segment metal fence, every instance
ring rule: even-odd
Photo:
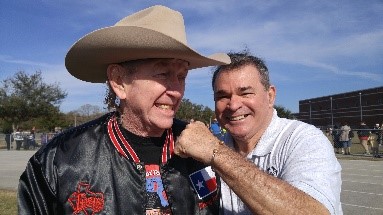
[[[23,137],[23,142],[21,146],[22,149],[32,149],[38,147],[40,147],[45,144],[57,134],[55,133],[36,133],[34,137],[34,142],[31,142],[30,138],[28,138],[30,134],[29,132],[24,132]],[[353,137],[350,137],[351,143],[360,143],[358,136],[358,131],[368,131],[370,138],[368,144],[371,146],[374,141],[382,147],[383,147],[383,129],[352,129]],[[333,144],[335,149],[336,147],[342,148],[339,138],[342,131],[341,129],[324,129],[323,132],[329,139]],[[7,140],[10,141],[10,149],[16,149],[16,142],[14,139],[13,135],[0,133],[0,148],[7,148]]]
[[[358,133],[364,131],[367,133],[368,133],[369,139],[369,141],[373,141],[373,140],[377,141],[378,144],[383,144],[383,129],[352,129],[351,132],[353,134],[350,139],[353,141],[360,142],[359,138]],[[338,142],[342,131],[342,129],[326,129],[328,130],[323,130],[326,134],[326,136],[330,138],[333,142]]]
[[[336,154],[337,153],[347,154],[345,149],[356,143],[361,145],[364,151],[364,155],[368,155],[372,154],[373,157],[381,157],[379,153],[381,148],[383,148],[383,129],[352,129],[349,134],[347,138],[341,138],[342,133],[342,129],[328,129],[325,131],[326,135],[333,144],[334,149]],[[350,152],[348,148],[348,155]]]
[[[28,132],[23,132],[22,134],[22,138],[21,142],[17,143],[15,139],[15,135],[11,134],[6,134],[0,133],[0,148],[3,148],[13,150],[17,149],[19,143],[20,148],[25,150],[38,148],[45,144],[57,134],[55,133],[37,133],[33,136]]]

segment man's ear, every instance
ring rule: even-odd
[[[272,85],[271,84],[268,90],[269,101],[269,105],[270,107],[274,107],[274,105],[276,97],[276,87]]]
[[[107,75],[109,83],[112,89],[115,93],[118,98],[121,99],[125,99],[126,97],[126,95],[124,83],[124,78],[125,72],[124,68],[117,64],[110,64],[107,68]]]

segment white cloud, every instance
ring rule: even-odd
[[[54,2],[45,0],[37,4],[26,3],[36,13],[28,25],[33,26],[35,20],[37,27],[42,22],[47,22],[44,26],[54,26],[54,29],[36,29],[29,27],[28,36],[11,35],[16,44],[22,43],[17,38],[37,38],[44,32],[46,41],[40,44],[29,44],[32,46],[10,46],[5,43],[0,55],[0,68],[10,72],[9,68],[23,69],[33,72],[39,69],[44,75],[44,79],[50,82],[58,82],[68,91],[69,95],[65,105],[77,103],[92,99],[96,102],[100,101],[96,96],[104,92],[105,87],[80,81],[74,78],[67,72],[63,63],[66,51],[73,42],[96,28],[113,25],[118,20],[140,9],[156,4],[161,4],[182,12],[185,19],[188,41],[192,48],[203,55],[209,55],[216,52],[239,51],[247,47],[255,54],[265,59],[269,66],[277,64],[279,71],[271,71],[278,81],[284,82],[303,81],[299,78],[311,78],[310,82],[315,83],[315,78],[330,79],[348,78],[357,80],[362,79],[377,84],[382,82],[383,32],[383,2],[379,0],[371,0],[367,3],[362,0],[341,0],[337,1],[327,0],[319,1],[313,0],[271,1],[240,1],[235,0],[219,1],[208,0],[182,1],[168,1],[116,0],[106,1],[100,0],[84,1],[70,0]],[[211,68],[193,70],[189,73],[187,84],[188,95],[203,95],[210,88],[211,76]],[[311,72],[311,77],[291,77],[297,67]],[[13,14],[8,12],[17,10],[10,3],[12,10],[7,10],[5,2],[4,4],[6,15]],[[211,101],[202,101],[202,96],[190,99],[211,104]],[[26,11],[22,10],[18,12],[21,20]],[[12,25],[0,23],[0,26],[11,27]],[[289,68],[288,72],[283,71],[284,67]],[[10,39],[0,35],[0,39]],[[4,76],[3,70],[0,76]],[[11,15],[9,21],[13,20]]]

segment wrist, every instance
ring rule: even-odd
[[[221,146],[225,144],[224,143],[223,141],[218,141],[220,142],[213,144],[215,145],[212,151],[211,159],[210,160],[209,165],[211,166],[213,165],[216,158],[219,154],[220,153],[222,148]]]

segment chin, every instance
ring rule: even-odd
[[[167,119],[157,120],[159,121],[152,123],[155,124],[158,128],[163,129],[167,129],[172,127],[173,122],[173,118],[169,119]]]
[[[248,134],[250,132],[242,129],[228,129],[228,132],[234,137],[246,137]]]

